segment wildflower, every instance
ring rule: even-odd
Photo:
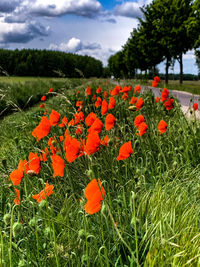
[[[170,110],[174,108],[173,102],[174,104],[174,99],[170,99],[167,101],[165,101],[164,105],[166,109],[166,110]]]
[[[102,131],[103,125],[103,124],[100,119],[96,118],[95,120],[88,130],[89,134],[91,132],[97,131],[95,132],[100,133]]]
[[[87,97],[88,96],[92,94],[91,89],[90,87],[87,87],[85,92],[86,92]]]
[[[56,155],[52,155],[51,157],[52,161],[52,165],[54,172],[53,177],[59,176],[63,177],[64,175],[65,164],[63,159],[58,155],[54,154]]]
[[[108,107],[108,109],[113,109],[115,107],[116,103],[115,98],[114,97],[110,97]]]
[[[20,197],[20,191],[19,190],[15,188],[15,197],[14,202],[16,205],[20,205],[21,204]]]
[[[110,140],[110,138],[106,135],[103,140],[102,138],[100,141],[103,146],[108,146],[108,144]]]
[[[105,90],[104,93],[104,98],[107,98],[108,94]]]
[[[38,141],[42,139],[43,138],[48,135],[51,129],[51,124],[48,118],[44,116],[41,118],[41,122],[39,124],[32,132],[33,138],[34,136],[37,140]]]
[[[108,110],[108,104],[105,99],[102,101],[101,110],[101,114],[102,116],[106,114]]]
[[[163,102],[167,100],[169,95],[169,91],[165,88],[164,88],[161,94],[161,102]]]
[[[119,151],[119,153],[117,159],[118,161],[121,160],[127,159],[133,152],[132,145],[131,146],[131,141],[128,141],[128,142],[122,145]]]
[[[62,120],[62,121],[58,126],[61,128],[66,126],[68,122],[68,119],[64,116]]]
[[[49,185],[48,182],[49,181],[47,181],[44,189],[38,194],[32,196],[32,198],[37,200],[38,204],[39,203],[43,200],[44,200],[52,194],[54,193],[53,191],[54,187],[53,185]]]
[[[99,97],[97,97],[97,101],[95,103],[95,107],[98,108],[101,106],[102,102],[101,98]]]
[[[102,201],[104,196],[105,196],[105,190],[102,185],[101,187],[101,183],[100,179],[98,179],[98,183],[96,179],[93,179],[87,186],[85,190],[85,197],[87,200],[87,202],[84,208],[86,212],[86,213],[90,214],[94,214],[101,210],[101,202]]]
[[[91,126],[97,117],[95,113],[92,112],[85,118],[85,122],[87,126]]]
[[[99,149],[100,144],[100,140],[99,136],[97,132],[92,132],[88,134],[86,142],[85,149],[84,149],[87,155],[90,155],[98,151]]]
[[[40,159],[37,154],[35,151],[35,153],[31,152],[29,154],[29,163],[28,161],[29,169],[31,169],[27,172],[29,175],[30,171],[32,171],[36,174],[39,174],[39,172],[41,168],[40,163]]]
[[[41,97],[41,101],[45,101],[46,100],[46,96],[45,95]]]
[[[97,94],[100,94],[101,92],[101,88],[99,86],[96,91]]]
[[[111,92],[110,94],[113,96],[118,95],[120,93],[121,87],[122,86],[119,85],[115,86],[115,87]]]
[[[139,127],[139,125],[143,122],[145,122],[145,117],[144,119],[143,115],[139,115],[135,117],[134,123],[135,127]]]
[[[58,125],[57,124],[60,120],[60,115],[57,111],[53,110],[52,111],[50,115],[49,120],[52,126]]]
[[[11,172],[9,177],[13,184],[14,185],[19,185],[24,175],[23,171],[21,169],[17,169]]]
[[[133,96],[129,102],[129,104],[135,104],[137,101],[137,97],[135,97]]]
[[[137,100],[136,106],[137,110],[140,110],[143,106],[144,103],[142,98],[139,98],[138,102]]]
[[[158,84],[157,81],[153,80],[155,81],[152,81],[152,87],[157,87]]]
[[[156,97],[155,102],[158,103],[160,99],[159,97]]]
[[[66,154],[65,152],[66,160],[70,163],[72,163],[76,158],[80,156],[81,152],[81,144],[76,138],[72,138],[68,145],[67,147],[66,145]]]
[[[50,88],[48,92],[49,93],[53,92],[53,88]]]
[[[166,122],[163,120],[161,120],[158,125],[158,129],[160,133],[161,134],[165,133],[167,129],[167,125],[168,126]]]
[[[126,100],[127,100],[129,96],[128,97],[128,93],[125,92],[122,96],[123,99]]]
[[[145,122],[141,122],[143,123],[140,123],[138,127],[139,133],[140,134],[136,133],[136,134],[141,136],[145,134],[148,128],[147,124]]]
[[[95,101],[97,97],[96,96],[94,93],[93,98],[94,102]]]
[[[136,85],[134,89],[134,94],[138,93],[139,94],[141,90],[141,86],[140,85]]]
[[[115,124],[116,120],[116,119],[112,114],[108,114],[105,119],[105,127],[107,131],[113,128]]]
[[[196,111],[198,108],[198,103],[194,103],[193,106],[194,110]]]
[[[122,90],[121,91],[121,92],[126,93],[127,93],[131,90],[131,86],[126,87],[128,86],[124,86]]]
[[[82,133],[83,129],[81,125],[82,124],[78,124],[76,128],[76,134],[79,135]]]
[[[154,80],[155,81],[158,83],[160,83],[160,79],[157,75],[156,77],[155,75]]]
[[[45,106],[44,102],[43,104],[40,105],[40,108],[44,108]]]

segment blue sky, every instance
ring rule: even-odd
[[[151,2],[153,0],[137,0],[133,1],[113,0],[109,1],[103,0],[101,1],[95,0],[6,0],[0,0],[0,47],[11,49],[33,48],[44,49],[49,49],[75,53],[83,55],[87,54],[101,60],[106,66],[108,57],[120,50],[130,36],[132,30],[137,27],[138,23],[137,17],[141,16],[140,7]],[[184,57],[184,72],[197,74],[197,68],[195,64],[194,52],[190,51]],[[178,74],[179,70],[178,64],[175,64],[173,72]],[[160,63],[159,67],[161,72],[164,72],[164,63]]]

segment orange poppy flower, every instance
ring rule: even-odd
[[[137,97],[135,97],[133,96],[129,102],[129,104],[135,104],[137,101]]]
[[[92,94],[91,89],[92,88],[88,87],[86,89],[86,95],[88,95],[88,96]]]
[[[87,126],[91,126],[97,117],[95,113],[92,112],[86,117],[85,122]]]
[[[43,162],[47,161],[47,156],[49,155],[49,151],[48,151],[47,147],[45,147],[45,151],[42,150],[42,154],[40,156],[40,161],[44,161]]]
[[[65,152],[66,160],[70,163],[72,163],[76,158],[80,156],[81,150],[81,144],[76,138],[72,138],[70,142],[66,148],[66,154]]]
[[[70,134],[66,135],[65,134],[65,139],[63,143],[63,149],[66,150],[66,149],[69,145],[72,139],[70,135]]]
[[[51,125],[50,122],[47,117],[43,116],[41,119],[41,122],[39,124],[32,132],[33,138],[34,136],[37,140],[38,141],[42,139],[43,138],[48,135],[51,129]]]
[[[108,114],[105,119],[105,128],[107,131],[113,128],[115,124],[116,120],[116,119],[112,114]]]
[[[105,99],[102,101],[101,110],[101,114],[102,116],[106,114],[108,110],[108,104]]]
[[[20,205],[21,204],[20,197],[20,191],[19,190],[15,188],[15,197],[14,202],[16,205]]]
[[[62,120],[62,121],[58,126],[61,128],[66,126],[68,122],[68,119],[64,116]]]
[[[88,134],[85,147],[84,149],[86,154],[89,155],[90,155],[98,151],[99,149],[100,144],[100,140],[99,136],[97,132],[92,132]]]
[[[158,129],[160,133],[161,134],[165,133],[167,129],[167,125],[168,126],[166,122],[163,120],[161,120],[158,125]]]
[[[126,87],[128,86],[124,86],[122,90],[120,92],[126,93],[130,91],[131,90],[131,86]]]
[[[83,107],[83,101],[77,101],[76,103],[76,107],[79,107],[78,111],[80,111]]]
[[[138,93],[139,94],[141,90],[141,86],[140,85],[136,85],[134,89],[134,94]]]
[[[54,171],[53,175],[54,179],[56,176],[60,176],[63,177],[64,175],[65,164],[63,159],[58,155],[54,154],[56,155],[52,155],[51,157],[52,161],[52,166]]]
[[[174,108],[174,104],[172,103],[174,103],[174,99],[170,99],[167,101],[165,101],[164,105],[167,111],[168,109],[168,111]]]
[[[46,96],[45,95],[41,97],[41,101],[45,101],[46,100]]]
[[[155,81],[152,81],[152,87],[157,87],[158,84],[157,81],[153,80]]]
[[[25,159],[24,161],[22,160],[21,159],[18,165],[18,170],[24,171],[22,172],[25,174],[28,172],[29,168],[27,160]]]
[[[160,99],[159,97],[156,97],[155,102],[158,103]]]
[[[50,88],[48,92],[49,93],[53,92],[53,88]]]
[[[107,98],[108,94],[105,90],[104,93],[104,98]]]
[[[102,185],[101,187],[101,183],[100,179],[98,179],[98,183],[96,179],[93,179],[87,186],[85,190],[85,197],[87,200],[87,202],[84,208],[86,212],[87,213],[92,215],[93,214],[97,213],[101,208],[101,200],[102,202],[104,195],[105,197],[105,190]]]
[[[113,109],[115,107],[116,103],[115,98],[114,97],[110,97],[108,107],[108,109]]]
[[[155,81],[158,83],[160,83],[160,79],[157,75],[156,77],[155,75],[154,80]]]
[[[139,127],[139,125],[143,122],[145,122],[145,117],[144,119],[143,115],[139,115],[135,117],[134,123],[135,127]]]
[[[119,153],[117,159],[118,161],[121,160],[127,159],[133,152],[132,145],[131,146],[131,141],[128,141],[128,142],[122,145],[119,151]]]
[[[126,100],[127,100],[129,96],[128,97],[128,93],[124,93],[122,96],[123,99]]]
[[[41,104],[40,107],[40,108],[44,108],[45,106],[45,104]]]
[[[75,123],[74,119],[72,119],[68,122],[68,126],[74,126],[75,124]]]
[[[80,123],[79,125],[77,125],[75,134],[76,133],[78,135],[80,135],[82,133],[83,129]]]
[[[148,128],[147,124],[145,122],[141,122],[143,123],[140,123],[138,128],[139,132],[139,135],[137,132],[136,134],[141,136],[145,134]]]
[[[164,88],[161,94],[161,102],[163,102],[167,100],[169,95],[169,91],[165,88]]]
[[[121,87],[122,86],[119,85],[115,86],[115,87],[111,92],[110,94],[113,96],[118,95],[120,93]]]
[[[97,94],[100,94],[101,92],[101,88],[99,86],[96,91]]]
[[[93,98],[94,102],[95,101],[97,97],[96,96],[94,93]]]
[[[108,146],[110,139],[107,135],[103,138],[105,139],[101,139],[100,141],[103,146]]]
[[[57,124],[60,120],[60,115],[57,111],[53,110],[52,111],[50,115],[49,120],[52,126],[58,125]]]
[[[198,103],[194,103],[193,106],[194,110],[196,111],[198,108]]]
[[[24,175],[23,171],[21,169],[17,169],[11,172],[9,177],[13,184],[14,185],[19,185]]]
[[[144,103],[142,98],[139,98],[138,102],[137,100],[136,106],[137,110],[140,110],[143,106]]]
[[[28,163],[30,171],[29,169],[28,174],[31,171],[35,173],[35,174],[39,174],[39,172],[41,168],[40,163],[40,159],[37,154],[35,151],[35,153],[31,152],[29,154],[29,161]]]
[[[95,120],[88,130],[89,134],[91,132],[97,131],[95,132],[100,133],[102,131],[103,125],[103,124],[100,119],[96,118]]]
[[[32,196],[32,198],[37,200],[38,204],[39,203],[43,200],[44,200],[52,194],[54,193],[53,191],[54,187],[53,185],[49,185],[48,182],[49,181],[47,181],[44,189],[38,194]]]
[[[98,108],[101,106],[102,102],[101,98],[99,97],[97,97],[97,101],[95,103],[95,107]]]

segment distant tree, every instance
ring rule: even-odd
[[[110,58],[108,60],[108,67],[112,76],[113,74],[115,78],[122,78],[127,77],[127,67],[124,61],[124,53],[123,51],[119,51],[114,55],[110,56]]]

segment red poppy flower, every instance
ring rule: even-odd
[[[45,95],[41,97],[41,101],[45,101],[46,100],[46,96]]]
[[[76,130],[76,134],[79,135],[82,133],[83,129],[80,123],[78,126],[77,124]]]
[[[95,113],[92,112],[86,117],[85,122],[87,126],[91,126],[96,119],[97,117]]]
[[[28,161],[29,168],[30,170],[28,172],[29,175],[30,171],[33,172],[35,174],[39,174],[39,172],[41,168],[40,163],[40,159],[37,154],[35,151],[35,153],[31,152],[29,154],[29,163]]]
[[[102,102],[101,98],[99,97],[97,97],[97,101],[95,103],[95,107],[98,108],[101,106]]]
[[[47,181],[44,189],[38,194],[32,196],[32,198],[37,200],[38,204],[39,203],[43,200],[44,200],[52,194],[54,193],[53,191],[54,187],[53,185],[49,185],[48,182],[49,181]]]
[[[130,91],[131,90],[131,86],[126,87],[128,86],[124,86],[122,90],[121,89],[121,93],[124,92],[122,93],[126,93]]]
[[[145,122],[141,122],[143,123],[140,123],[139,128],[138,126],[139,134],[137,132],[136,134],[141,136],[145,134],[148,128],[147,124]]]
[[[49,120],[52,126],[58,125],[57,124],[60,120],[60,115],[57,111],[53,110],[52,111],[50,115]]]
[[[115,88],[111,91],[111,95],[114,96],[119,94],[121,89],[121,87],[122,86],[119,85],[115,86]]]
[[[76,107],[79,107],[78,111],[80,111],[83,107],[83,101],[77,101],[76,103]]]
[[[49,93],[53,92],[53,88],[50,88],[48,92]]]
[[[58,126],[61,128],[66,126],[68,122],[68,119],[64,116],[62,120],[62,121]]]
[[[195,111],[198,109],[198,103],[194,103],[193,107]]]
[[[161,134],[166,132],[168,124],[167,126],[167,123],[163,120],[161,120],[158,125],[158,129]]]
[[[99,86],[96,91],[97,94],[100,94],[101,92],[101,88]]]
[[[100,144],[100,140],[99,136],[97,132],[92,132],[88,134],[85,147],[84,149],[87,155],[90,155],[98,151],[99,149]]]
[[[158,83],[160,83],[160,79],[157,75],[156,77],[155,75],[154,80],[155,81]]]
[[[138,93],[139,94],[141,90],[141,86],[140,85],[136,85],[134,89],[134,94]]]
[[[157,81],[153,80],[155,81],[152,81],[152,87],[157,87],[158,84]]]
[[[45,106],[45,104],[41,104],[40,107],[40,108],[44,108]]]
[[[100,141],[103,146],[108,146],[110,139],[107,135],[103,138],[105,139],[101,139]]]
[[[20,191],[19,190],[15,188],[15,197],[14,202],[16,205],[20,205],[21,204],[20,197]]]
[[[85,190],[85,197],[87,200],[87,202],[84,208],[86,212],[86,213],[90,214],[94,214],[101,210],[101,202],[102,201],[104,196],[105,196],[105,190],[102,185],[101,187],[101,183],[100,179],[98,179],[98,183],[96,179],[93,179],[87,186]]]
[[[137,100],[136,106],[137,110],[140,110],[143,106],[144,103],[142,98],[139,98],[138,102]]]
[[[174,103],[174,99],[170,99],[167,101],[165,101],[164,105],[166,109],[166,110],[170,110],[174,108],[174,104],[172,103]]]
[[[108,114],[105,119],[105,127],[107,131],[113,128],[115,124],[116,120],[116,119],[112,114]]]
[[[105,99],[102,101],[101,110],[101,114],[102,116],[106,114],[108,110],[108,104]]]
[[[122,145],[119,151],[119,153],[117,159],[118,161],[121,160],[127,159],[133,152],[132,145],[131,146],[131,141],[128,141],[128,142]]]
[[[43,162],[47,161],[47,156],[49,155],[49,151],[48,150],[46,146],[44,152],[42,149],[42,154],[40,156],[40,161],[44,161]]]
[[[74,126],[75,124],[75,123],[74,119],[72,119],[68,122],[68,126]]]
[[[37,140],[38,141],[42,139],[43,138],[48,135],[51,129],[51,125],[50,122],[47,117],[43,116],[41,119],[41,122],[39,124],[32,132],[33,138],[34,136]]]
[[[143,122],[145,122],[145,117],[144,119],[143,115],[139,115],[135,117],[134,123],[135,127],[139,127],[139,125]]]
[[[88,95],[88,96],[92,94],[91,89],[92,88],[88,87],[86,89],[86,95]]]
[[[100,133],[102,131],[103,125],[103,124],[100,119],[96,118],[95,120],[88,130],[89,134],[91,132],[97,131],[95,132]]]
[[[108,109],[113,109],[115,107],[116,103],[115,98],[114,97],[110,97],[108,107]]]
[[[165,88],[164,88],[161,94],[161,102],[163,102],[167,100],[169,95],[169,91]]]
[[[104,93],[104,98],[107,98],[108,94],[105,90]]]
[[[155,102],[158,103],[160,99],[159,97],[156,97]]]
[[[97,97],[96,96],[94,93],[93,98],[94,102],[95,101]]]
[[[135,97],[133,96],[129,102],[129,104],[135,104],[137,101],[137,97]]]
[[[127,100],[129,96],[128,97],[128,93],[124,93],[122,96],[123,99],[126,100]]]
[[[63,159],[58,155],[54,154],[56,155],[52,155],[51,157],[52,161],[52,166],[54,171],[53,176],[54,177],[59,176],[63,177],[64,175],[65,164]]]
[[[17,169],[11,172],[9,177],[13,184],[14,185],[19,185],[24,175],[24,173],[21,169]]]
[[[66,154],[65,152],[66,160],[70,163],[72,163],[76,158],[80,156],[81,152],[81,144],[76,138],[72,138],[69,144],[66,148]]]

